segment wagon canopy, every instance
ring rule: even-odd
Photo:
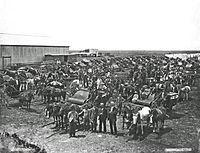
[[[51,84],[49,85],[56,86],[62,86],[63,84],[57,81],[53,81],[49,83]]]
[[[82,89],[78,91],[73,95],[73,96],[68,99],[68,103],[69,102],[73,104],[76,104],[80,105],[84,104],[86,100],[87,100],[89,95],[89,91],[88,90],[84,90]]]

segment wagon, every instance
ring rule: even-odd
[[[175,106],[177,103],[179,98],[179,94],[178,93],[170,92],[169,92],[166,97],[166,100],[164,102],[164,107],[168,110],[166,111],[171,111],[174,105]]]
[[[86,89],[82,89],[78,90],[72,97],[68,97],[70,98],[66,101],[72,104],[82,105],[85,104],[86,100],[87,100],[89,95],[89,91]]]
[[[150,95],[152,94],[150,94],[151,90],[149,89],[145,89],[143,93],[141,95],[141,99],[138,99],[134,101],[134,104],[137,105],[145,106],[150,107],[152,102],[153,102],[155,98],[155,94]],[[148,98],[147,96],[148,94]]]

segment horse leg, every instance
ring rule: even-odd
[[[164,129],[164,119],[161,121],[162,125],[162,129]]]
[[[55,116],[53,116],[54,124],[56,124],[56,120]]]
[[[156,130],[159,134],[159,128],[160,130],[159,126],[159,122],[157,120],[156,123],[156,128],[157,126]]]
[[[144,135],[144,126],[142,122],[141,123],[141,135]]]
[[[46,101],[46,96],[44,95],[42,95],[42,100],[44,103],[45,105]]]
[[[60,118],[58,114],[56,118],[57,118],[57,128],[60,129]]]
[[[151,127],[150,126],[150,117],[148,117],[147,120],[147,128]]]
[[[123,119],[122,128],[124,131],[124,126],[125,118],[123,115]]]
[[[157,132],[156,131],[156,127],[155,124],[156,124],[154,120],[153,122],[153,133]]]
[[[48,109],[46,107],[45,109],[45,114],[46,118],[48,114]]]
[[[29,102],[29,109],[31,109],[31,99]]]
[[[64,128],[64,119],[62,114],[61,116],[61,125],[62,131]]]
[[[59,126],[58,121],[59,121],[58,118],[57,114],[55,118],[56,122],[56,127],[58,127]]]

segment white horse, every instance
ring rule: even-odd
[[[141,135],[145,134],[144,133],[144,124],[145,124],[144,122],[148,123],[147,124],[147,128],[149,128],[151,121],[151,114],[150,116],[151,109],[148,107],[143,107],[142,109],[138,111],[136,115],[138,117],[133,117],[133,123],[136,123],[137,125],[137,132],[136,132],[137,134],[140,126],[141,130]]]
[[[33,77],[31,80],[30,78],[26,80],[26,90],[30,89],[34,89],[33,88],[35,84]]]

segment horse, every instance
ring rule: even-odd
[[[156,132],[156,130],[159,134],[160,128],[164,128],[164,123],[165,119],[167,119],[169,117],[166,113],[166,109],[162,106],[158,107],[155,107],[151,109],[152,118],[153,128],[153,132]],[[161,126],[159,128],[159,121],[160,123]]]
[[[7,94],[7,95],[11,97],[16,96],[20,94],[20,91],[17,90],[14,86],[15,85],[9,85],[11,84],[7,83],[5,85],[5,91]]]
[[[17,71],[11,71],[7,69],[5,71],[4,69],[4,74],[9,76],[13,78],[15,78],[16,74],[17,76]]]
[[[133,120],[133,113],[131,108],[126,105],[125,104],[122,110],[123,116],[123,120],[122,129],[124,129],[124,125],[126,122],[127,128],[128,130],[129,128],[130,127]]]
[[[55,125],[56,123],[56,128],[59,127],[60,127],[60,113],[59,113],[61,108],[61,104],[59,103],[54,103],[53,105],[52,116],[54,120]]]
[[[26,90],[31,89],[33,89],[35,86],[35,80],[34,79],[30,79],[30,78],[26,80]]]
[[[32,91],[29,91],[29,92],[23,95],[22,93],[19,97],[19,102],[21,105],[22,108],[24,102],[26,102],[27,108],[28,109],[30,109],[31,102],[34,97],[34,95]]]
[[[40,96],[41,96],[41,100],[45,103],[48,102],[49,103],[51,99],[51,97],[52,89],[49,87],[42,86],[40,87],[36,90],[37,95]]]
[[[27,72],[28,72],[35,76],[36,75],[38,74],[38,71],[33,68],[28,68]]]
[[[55,101],[61,101],[61,97],[63,101],[65,101],[69,95],[69,93],[65,90],[67,89],[63,89],[51,87],[50,91],[49,89],[48,92],[49,90],[48,95],[49,93],[53,101],[57,100]]]
[[[45,110],[44,108],[45,112],[45,116],[48,118],[50,118],[52,116],[53,110],[53,104],[47,104]]]
[[[133,118],[133,123],[135,123],[137,128],[136,133],[137,134],[139,134],[139,130],[141,129],[141,135],[144,135],[144,123],[146,120],[147,124],[147,128],[151,127],[150,126],[150,122],[151,114],[150,115],[151,110],[150,107],[144,107],[136,113],[136,117]]]
[[[64,103],[66,104],[62,105],[58,113],[60,121],[59,124],[59,128],[61,124],[61,128],[64,129],[64,127],[67,131],[68,125],[69,121],[68,123],[68,116],[67,118],[69,111],[70,113],[70,108],[71,104],[69,103]]]

